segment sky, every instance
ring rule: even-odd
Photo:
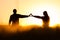
[[[9,22],[9,18],[12,13],[13,15],[13,12],[12,12],[15,7],[17,10],[17,14],[28,15],[31,13],[34,15],[44,16],[43,15],[43,11],[47,11],[49,16],[50,16],[50,25],[60,24],[60,0],[0,0],[0,24],[8,24]],[[29,18],[23,18],[19,19],[21,25],[32,25],[33,24],[38,25],[42,25],[42,20],[37,18],[31,17],[27,17]]]

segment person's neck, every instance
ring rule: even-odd
[[[15,14],[17,13],[12,13]]]

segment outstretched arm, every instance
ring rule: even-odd
[[[21,15],[21,18],[25,18],[30,16],[29,15]]]
[[[33,17],[41,19],[40,18],[42,19],[44,17],[38,16],[33,16]]]
[[[29,17],[29,15],[19,15],[19,18],[24,18]]]

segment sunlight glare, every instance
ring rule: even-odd
[[[48,26],[52,26],[58,23],[58,18],[57,11],[56,7],[48,5],[43,5],[45,6],[34,6],[30,8],[32,9],[28,11],[30,11],[31,14],[32,12],[32,15],[43,16],[43,11],[47,11],[48,14],[50,18],[50,25]],[[42,20],[37,18],[35,18],[31,16],[32,17],[30,17],[22,22],[21,25],[32,25],[35,24],[42,25]],[[23,23],[24,23],[25,24],[23,24]]]

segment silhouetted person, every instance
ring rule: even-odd
[[[48,27],[49,25],[50,18],[49,17],[46,10],[45,12],[44,10],[43,15],[45,16],[33,16],[32,14],[32,16],[43,20],[43,25],[44,27]]]
[[[10,17],[9,21],[9,25],[12,24],[13,25],[17,25],[15,24],[19,25],[19,18],[24,18],[29,16],[30,15],[25,15],[17,14],[16,15],[17,11],[16,9],[13,9],[13,13]]]

